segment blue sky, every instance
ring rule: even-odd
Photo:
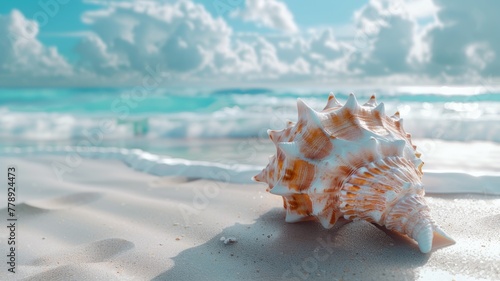
[[[85,30],[87,28],[85,24],[81,22],[80,18],[82,11],[96,9],[96,5],[86,4],[80,1],[75,1],[73,0],[63,5],[58,5],[60,11],[52,17],[49,16],[47,24],[41,27],[39,35],[39,40],[46,45],[53,46],[57,46],[61,53],[70,58],[74,59],[74,53],[72,50],[80,38],[72,36],[55,36],[56,34],[70,32]],[[35,1],[21,0],[23,1],[7,1],[0,6],[0,14],[8,14],[14,9],[18,10],[28,18],[33,19],[33,16],[38,12],[43,11],[43,8]]]
[[[72,60],[76,59],[73,49],[80,39],[78,36],[70,36],[63,34],[87,30],[88,26],[82,22],[80,18],[83,11],[97,10],[102,6],[87,2],[76,0],[72,0],[65,4],[60,4],[56,1],[59,12],[52,17],[49,16],[48,23],[40,29],[39,40],[46,45],[50,45],[57,46],[61,53]],[[289,8],[294,14],[295,20],[301,27],[306,28],[323,27],[329,25],[344,25],[351,22],[354,11],[360,8],[368,2],[359,0],[345,1],[338,3],[326,0],[317,0],[314,4],[308,3],[302,0],[290,0],[286,2]],[[235,31],[248,32],[270,32],[270,30],[257,27],[256,25],[232,18],[229,15],[230,11],[239,8],[244,8],[245,4],[244,0],[235,0],[236,5],[228,4],[232,2],[220,1],[228,6],[219,6],[219,11],[216,6],[218,3],[212,0],[198,0],[194,2],[203,4],[205,8],[212,16],[217,17],[220,11],[224,11],[229,7],[228,12],[221,15],[231,26]],[[7,14],[16,9],[20,11],[28,18],[33,18],[37,12],[44,11],[42,6],[36,1],[9,1],[0,5],[0,14]],[[53,9],[52,1],[40,1]]]
[[[473,4],[464,0],[336,1],[320,0],[313,3],[300,0],[169,0],[162,1],[43,0],[39,1],[7,1],[0,8],[0,45],[0,52],[5,55],[0,60],[0,86],[31,87],[59,87],[104,86],[111,87],[139,84],[147,66],[160,69],[161,75],[168,78],[166,83],[178,86],[193,85],[244,86],[267,85],[285,86],[289,85],[346,84],[395,84],[399,85],[426,84],[456,84],[495,83],[500,73],[500,37],[491,27],[499,24],[494,7],[500,7],[500,3],[491,0]]]

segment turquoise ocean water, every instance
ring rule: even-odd
[[[266,129],[282,129],[288,120],[296,120],[296,99],[301,98],[312,107],[318,110],[324,108],[329,90],[277,90],[261,88],[253,89],[198,90],[176,89],[159,89],[148,92],[140,92],[131,89],[0,89],[0,147],[22,147],[38,145],[79,145],[83,141],[90,140],[94,146],[137,148],[156,153],[181,157],[194,152],[199,159],[210,159],[222,153],[233,154],[241,146],[250,145],[234,140],[249,139],[267,140]],[[376,94],[379,102],[384,102],[387,114],[399,111],[404,121],[404,128],[416,138],[433,139],[464,142],[473,141],[500,142],[500,94],[492,93],[470,94],[466,92],[453,94],[407,93],[401,91],[359,90],[354,92],[360,103],[364,103],[372,94]],[[339,100],[345,102],[350,92],[333,90]],[[265,147],[264,151],[271,153],[273,149]]]

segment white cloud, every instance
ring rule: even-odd
[[[473,73],[477,75],[490,76],[488,75],[500,76],[500,57],[496,53],[500,48],[500,33],[497,32],[496,27],[500,26],[500,19],[497,12],[499,5],[499,1],[489,0],[473,2],[461,0],[451,1],[435,0],[436,4],[439,8],[438,14],[440,25],[436,26],[428,31],[426,38],[429,43],[430,58],[428,64],[427,73],[444,73],[451,76],[469,75]]]
[[[290,11],[284,2],[277,0],[246,0],[246,4],[243,10],[238,9],[231,13],[231,17],[240,17],[246,21],[253,22],[259,25],[273,29],[289,32],[298,32],[298,27],[294,20],[293,14]]]
[[[495,53],[492,49],[488,43],[481,42],[483,43],[473,43],[468,45],[465,49],[465,53],[469,63],[475,68],[479,70],[483,70],[491,62],[495,60]]]
[[[10,78],[0,82],[0,83],[5,84],[18,82],[23,83],[33,78],[41,78],[49,76],[70,76],[72,73],[72,68],[62,56],[60,55],[55,47],[47,47],[38,41],[37,37],[39,30],[38,24],[25,18],[23,14],[17,10],[13,10],[9,15],[0,15],[0,72],[2,76],[18,78],[20,81],[11,80]]]
[[[401,4],[405,6],[404,10],[413,18],[419,20],[423,20],[435,17],[438,11],[438,8],[432,0],[407,0]]]
[[[500,20],[495,11],[499,3],[492,0],[477,2],[472,2],[464,0],[427,0],[423,1],[411,0],[390,1],[386,0],[372,0],[355,14],[355,22],[358,27],[358,33],[362,34],[355,43],[357,49],[350,57],[350,68],[366,77],[399,75],[418,76],[423,80],[444,81],[448,83],[472,83],[481,76],[500,76],[500,58],[496,52],[500,49],[500,35],[494,31],[494,27],[500,25]]]
[[[28,20],[18,11],[0,17],[0,84],[44,83],[48,85],[121,85],[140,83],[146,67],[160,65],[177,84],[208,83],[222,87],[229,84],[239,84],[305,82],[313,85],[316,81],[326,81],[330,84],[365,81],[380,83],[413,83],[417,81],[466,83],[479,76],[500,76],[500,37],[492,27],[500,26],[500,19],[491,7],[498,3],[491,0],[479,3],[470,3],[464,0],[421,0],[372,0],[358,11],[349,25],[355,35],[337,38],[333,27],[324,27],[306,32],[284,32],[270,36],[258,34],[236,34],[223,18],[212,16],[203,5],[187,0],[170,1],[118,1],[98,2],[101,8],[82,14],[82,20],[90,29],[77,33],[82,38],[75,48],[79,60],[72,66],[54,48],[45,46],[37,39],[38,29],[36,22]],[[270,28],[286,31],[299,31],[285,3],[275,0],[263,1],[248,1],[245,9],[236,13],[244,19],[257,22]]]
[[[332,29],[325,29],[319,36],[315,37],[310,41],[309,46],[309,54],[318,56],[322,60],[330,60],[335,59],[343,55],[342,47],[338,41],[334,37]]]
[[[84,59],[80,61],[79,66],[85,69],[91,69],[100,74],[110,75],[118,72],[121,65],[125,66],[119,59],[118,55],[114,54],[110,54],[106,45],[101,38],[93,34],[85,36],[76,47],[76,50]]]
[[[278,47],[278,56],[287,62],[295,64],[299,62],[306,67],[301,73],[309,75],[319,76],[334,77],[347,74],[347,69],[345,63],[345,57],[349,50],[349,45],[344,42],[337,40],[334,36],[332,28],[327,28],[323,30],[313,30],[308,34],[286,40],[282,40],[275,43]]]
[[[142,71],[147,64],[151,65],[159,63],[163,64],[166,70],[174,72],[184,72],[195,71],[202,68],[207,62],[207,58],[211,57],[217,49],[226,49],[232,32],[228,25],[221,19],[215,19],[205,10],[203,6],[189,1],[181,1],[171,4],[164,4],[146,1],[138,1],[136,2],[122,2],[111,4],[101,10],[85,13],[82,18],[100,38],[109,52],[119,57],[123,64],[128,66],[130,70]],[[95,54],[80,52],[83,62]]]
[[[402,74],[412,72],[415,67],[411,60],[412,50],[415,44],[416,21],[409,15],[402,1],[372,0],[355,14],[355,22],[358,28],[357,35],[354,41],[354,48],[349,57],[349,67],[353,72],[362,74],[366,76],[382,76],[396,74]]]
[[[273,43],[261,36],[255,36],[251,40],[235,39],[232,30],[223,19],[212,17],[202,5],[185,0],[169,3],[162,3],[146,1],[112,3],[106,5],[101,9],[85,13],[82,18],[90,27],[94,35],[90,35],[81,42],[77,50],[81,57],[81,66],[96,73],[108,75],[119,71],[139,72],[143,70],[146,64],[162,63],[163,69],[184,79],[212,79],[216,77],[218,81],[225,82],[260,80],[274,80],[293,75],[305,75],[310,71],[309,62],[299,56],[284,62],[279,55],[279,49]]]

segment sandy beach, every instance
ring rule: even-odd
[[[155,176],[133,170],[120,161],[99,159],[84,159],[81,164],[61,181],[57,179],[51,167],[53,161],[63,161],[62,156],[32,156],[28,157],[3,157],[1,161],[4,167],[12,164],[18,166],[16,211],[18,217],[17,240],[18,244],[16,274],[8,274],[4,269],[0,274],[1,280],[263,280],[434,280],[439,277],[443,280],[500,280],[500,196],[464,194],[433,195],[427,197],[434,219],[457,241],[455,245],[437,250],[429,254],[422,254],[414,243],[392,233],[387,233],[368,223],[358,222],[336,225],[332,230],[325,230],[316,222],[285,224],[281,198],[265,192],[265,186],[258,184],[240,184],[192,178]],[[6,253],[8,233],[5,229],[0,233],[2,253]],[[220,238],[234,238],[237,242],[225,244]],[[2,198],[2,213],[6,213],[4,192]]]

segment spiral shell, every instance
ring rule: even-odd
[[[418,152],[403,127],[403,121],[397,113],[390,117],[385,114],[384,103],[377,104],[375,96],[363,105],[359,105],[354,95],[350,95],[345,105],[338,102],[334,95],[330,94],[326,107],[317,113],[298,98],[298,119],[297,123],[289,122],[286,128],[280,131],[268,130],[269,137],[276,146],[277,153],[271,157],[268,166],[252,179],[267,183],[269,192],[283,197],[287,223],[314,219],[318,221],[326,228],[331,228],[340,217],[350,220],[365,220],[409,236],[417,241],[420,250],[424,253],[430,252],[433,248],[455,243],[431,218],[429,209],[424,198],[424,188],[421,180],[423,163]]]

